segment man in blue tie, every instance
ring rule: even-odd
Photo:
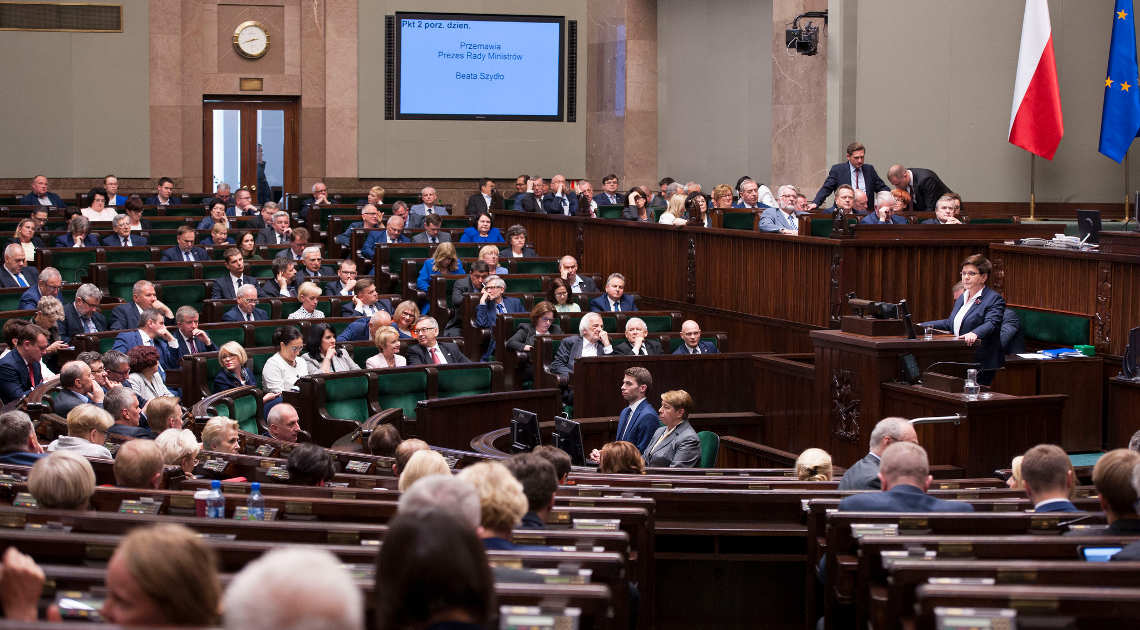
[[[26,289],[35,285],[38,279],[38,269],[27,265],[26,253],[22,245],[15,243],[11,243],[4,248],[4,256],[3,271],[0,271],[0,287],[7,288],[21,287]]]
[[[590,311],[595,312],[626,312],[638,310],[631,295],[624,295],[625,285],[625,277],[619,273],[612,273],[607,279],[605,287],[605,295],[590,299]]]
[[[784,185],[779,187],[777,194],[778,208],[769,208],[764,210],[757,224],[757,229],[764,232],[777,233],[795,235],[799,234],[796,202],[798,191],[792,185]]]
[[[176,240],[178,245],[164,250],[161,257],[161,261],[170,262],[203,262],[208,260],[208,255],[203,248],[195,246],[195,229],[189,225],[183,225],[178,228]]]
[[[101,290],[94,284],[87,283],[82,285],[77,289],[74,301],[64,306],[64,318],[59,327],[60,338],[66,342],[70,342],[71,337],[77,334],[101,332],[107,329],[107,321],[99,308],[103,295]]]
[[[634,366],[625,370],[621,386],[621,394],[627,405],[620,415],[615,440],[631,442],[643,453],[649,445],[650,438],[661,424],[656,411],[646,398],[646,392],[652,385],[652,375],[646,368]],[[594,449],[590,455],[590,459],[595,462],[599,461],[601,451]]]

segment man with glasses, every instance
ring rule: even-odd
[[[222,319],[229,322],[238,321],[260,321],[269,319],[269,315],[263,310],[256,307],[258,300],[258,291],[255,284],[245,284],[238,291],[236,299],[236,305],[225,313]]]
[[[178,228],[176,239],[177,245],[164,250],[161,256],[161,261],[172,262],[203,262],[208,260],[208,253],[201,247],[195,246],[195,229],[188,225],[183,225]]]
[[[213,280],[212,299],[235,299],[239,288],[248,284],[257,287],[257,279],[244,273],[244,258],[240,250],[236,248],[229,248],[224,252],[226,269],[228,273]]]
[[[462,352],[456,344],[448,342],[440,343],[437,340],[439,329],[437,321],[431,317],[423,317],[417,321],[413,331],[419,343],[410,347],[407,354],[408,365],[424,365],[458,363],[466,363],[471,361]]]
[[[37,309],[40,298],[46,296],[59,297],[59,293],[62,286],[62,279],[58,270],[52,267],[45,267],[39,275],[37,283],[33,286],[28,288],[21,296],[19,303],[19,310],[33,310]]]
[[[160,207],[174,205],[174,201],[172,197],[174,189],[174,183],[172,179],[168,177],[161,177],[158,182],[155,195],[147,199],[145,204]]]
[[[18,400],[42,383],[41,359],[48,346],[46,330],[34,324],[29,324],[20,330],[16,338],[16,347],[0,358],[0,403],[7,404]]]
[[[105,392],[112,387],[119,386],[119,382],[109,380],[107,376],[107,370],[104,366],[103,355],[95,351],[86,351],[78,354],[76,358],[85,363],[90,367],[94,382],[100,386]]]
[[[227,208],[227,215],[240,217],[247,216],[256,216],[258,213],[258,209],[252,205],[252,196],[249,190],[243,189],[239,189],[234,195],[234,206]]]
[[[490,275],[484,282],[480,297],[480,301],[476,308],[475,326],[487,329],[493,329],[498,315],[509,313],[525,313],[526,311],[521,300],[514,297],[505,296],[505,281],[497,275]],[[494,354],[495,348],[495,342],[492,338],[483,356],[483,361],[489,361]]]
[[[118,214],[112,221],[112,226],[114,234],[109,235],[103,239],[102,244],[106,247],[142,247],[146,246],[148,241],[146,237],[136,234],[132,234],[131,219],[127,214]],[[129,201],[128,205],[134,202]]]
[[[334,241],[344,247],[350,247],[351,236],[353,229],[360,229],[375,230],[381,228],[381,221],[383,217],[383,213],[378,210],[377,206],[370,204],[365,204],[361,210],[361,221],[350,223],[345,231],[341,234],[335,237]]]
[[[99,307],[102,297],[102,292],[95,284],[85,283],[78,288],[74,301],[64,306],[64,319],[59,328],[60,338],[66,342],[70,342],[71,337],[77,334],[101,332],[107,330],[107,324],[105,316],[101,313]]]
[[[22,245],[14,242],[5,247],[3,269],[0,273],[0,287],[7,288],[13,288],[18,287],[29,288],[37,283],[39,272],[35,267],[27,265],[26,253]]]
[[[330,296],[343,296],[350,297],[354,295],[354,289],[357,279],[357,266],[353,260],[347,258],[342,261],[338,267],[337,272],[338,279],[327,284],[324,289],[324,294]]]
[[[233,196],[231,193],[231,188],[227,183],[223,182],[218,185],[218,186],[213,198],[212,198],[206,203],[207,207],[212,206],[215,202],[220,202],[229,207],[233,201]]]
[[[319,278],[334,275],[334,270],[330,267],[322,265],[323,259],[320,247],[314,245],[310,245],[303,250],[301,261],[301,268],[297,271],[296,282],[299,284],[308,281],[319,283]]]
[[[316,206],[324,206],[331,205],[328,195],[328,187],[322,182],[318,181],[312,185],[312,197],[303,202],[299,211],[299,215],[303,221],[308,221],[310,209]]]
[[[686,320],[681,327],[681,335],[683,342],[672,354],[714,354],[718,352],[716,346],[711,342],[701,340],[702,331],[698,323],[693,320]]]

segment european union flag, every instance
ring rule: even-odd
[[[1140,84],[1132,0],[1116,0],[1105,89],[1099,147],[1099,152],[1118,162],[1122,162],[1133,140],[1140,130]]]

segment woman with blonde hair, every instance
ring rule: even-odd
[[[1008,487],[1012,489],[1024,489],[1024,483],[1021,472],[1021,467],[1023,456],[1019,455],[1012,459],[1011,466],[1011,474],[1006,482]]]
[[[375,355],[367,359],[365,367],[369,369],[375,369],[407,366],[406,358],[398,353],[400,349],[400,334],[390,326],[380,326],[374,335],[373,340],[379,352]]]
[[[201,432],[202,442],[202,448],[208,451],[239,454],[239,425],[237,421],[230,418],[217,416],[210,419],[203,428]]]
[[[621,474],[645,474],[645,463],[637,447],[633,443],[625,441],[616,441],[605,444],[600,452],[599,461],[599,472]]]
[[[197,463],[197,457],[201,447],[192,431],[186,429],[170,428],[161,432],[155,439],[155,443],[161,450],[165,464],[180,466],[188,478],[194,478],[193,471]]]
[[[38,460],[33,466],[28,476],[28,490],[36,500],[39,507],[47,509],[86,510],[95,489],[95,476],[92,466],[85,457],[70,451],[56,451]]]
[[[817,448],[809,448],[802,452],[797,459],[795,465],[797,477],[800,481],[832,481],[832,460],[830,455],[824,450]]]
[[[493,245],[486,245],[478,250],[479,259],[484,261],[490,266],[492,274],[497,275],[507,274],[509,270],[499,264],[500,254],[499,248]]]
[[[432,276],[440,274],[459,274],[466,273],[457,253],[454,244],[450,242],[442,242],[436,246],[432,258],[424,262],[417,279],[417,288],[422,291],[428,291]]]
[[[420,450],[414,452],[399,477],[398,488],[400,492],[406,492],[417,480],[431,475],[444,474],[450,474],[450,469],[445,459],[439,452],[431,450]]]
[[[406,300],[396,306],[392,318],[392,324],[396,329],[400,339],[414,339],[413,328],[415,323],[419,317],[419,310],[414,301]]]
[[[662,224],[675,225],[684,225],[687,221],[685,217],[685,204],[687,197],[681,192],[670,197],[667,205],[667,209],[659,217],[658,222]]]
[[[722,184],[714,187],[711,195],[714,208],[731,208],[733,204],[733,195],[732,188],[726,184]]]
[[[527,510],[528,503],[521,484],[504,465],[496,462],[485,461],[466,467],[459,473],[458,478],[474,486],[479,497],[481,510],[480,525],[477,533],[483,541],[486,549],[503,550],[526,549],[516,545],[510,541],[512,529],[518,526]]]
[[[84,457],[112,459],[112,453],[104,446],[107,430],[115,423],[110,414],[94,404],[86,403],[73,407],[66,415],[68,434],[56,439],[45,447],[46,452],[70,451]]]

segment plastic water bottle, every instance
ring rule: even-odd
[[[212,480],[210,494],[207,499],[207,503],[206,514],[207,518],[225,519],[225,500],[221,491],[220,480]]]
[[[264,520],[265,508],[265,501],[263,496],[260,491],[260,482],[253,482],[251,485],[251,491],[247,501],[248,516],[250,520]]]
[[[967,400],[977,400],[980,389],[977,380],[977,369],[968,369],[963,389],[963,392],[966,396]]]

